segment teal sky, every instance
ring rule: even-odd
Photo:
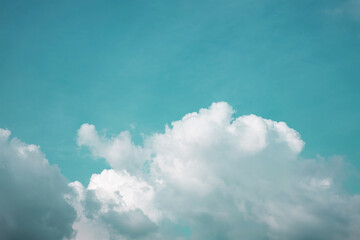
[[[88,153],[76,146],[76,133],[82,123],[92,123],[99,129],[107,129],[109,134],[115,134],[130,129],[136,142],[141,142],[141,133],[148,135],[154,132],[162,132],[165,124],[179,119],[185,114],[209,106],[212,102],[227,101],[236,111],[237,116],[251,113],[277,121],[284,121],[299,132],[306,144],[302,157],[342,155],[356,170],[360,170],[360,67],[360,10],[352,7],[351,2],[326,0],[312,1],[307,0],[297,1],[250,1],[1,1],[0,14],[0,128],[10,129],[13,135],[25,142],[40,145],[50,162],[59,166],[63,174],[71,181],[79,180],[86,185],[92,173],[97,173],[107,166],[105,161],[91,161]],[[360,185],[353,181],[349,188],[359,193]]]

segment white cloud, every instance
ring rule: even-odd
[[[112,167],[116,169],[126,169],[131,172],[135,174],[136,173],[141,172],[142,168],[141,164],[143,160],[148,158],[148,152],[142,148],[134,145],[131,140],[130,133],[127,131],[122,132],[117,136],[110,139],[103,137],[99,136],[96,130],[94,125],[87,124],[83,124],[78,131],[78,135],[77,144],[80,146],[87,146],[90,150],[94,157],[101,158],[105,158]]]
[[[83,208],[82,215],[87,222],[97,221],[104,231],[110,233],[109,238],[175,239],[177,237],[199,239],[358,239],[360,232],[356,227],[360,222],[360,196],[348,196],[342,191],[338,176],[341,172],[342,159],[302,159],[299,155],[305,145],[299,134],[282,122],[277,122],[252,115],[233,118],[234,110],[225,102],[213,103],[208,109],[202,109],[197,113],[191,113],[165,127],[165,132],[146,137],[143,146],[136,146],[131,142],[129,133],[125,132],[114,138],[99,137],[93,125],[83,124],[78,133],[78,145],[88,146],[95,157],[104,157],[114,169],[93,175],[80,204]],[[149,171],[140,171],[146,163],[149,167]],[[181,227],[182,231],[175,231]]]
[[[69,200],[77,210],[78,220],[74,225],[74,229],[78,232],[76,239],[80,240],[85,239],[122,239],[143,237],[155,231],[157,227],[155,223],[159,218],[159,214],[158,210],[153,208],[152,202],[154,197],[154,191],[152,187],[145,182],[129,175],[126,171],[105,170],[100,174],[94,174],[91,178],[89,185],[86,190],[79,181],[71,183],[70,186],[74,188],[75,194],[69,196]],[[91,236],[88,235],[91,231]]]
[[[146,182],[138,179],[125,171],[105,170],[100,174],[95,174],[92,176],[89,184],[87,190],[93,191],[102,205],[101,212],[106,212],[110,209],[119,212],[121,212],[139,209],[153,221],[157,221],[159,218],[159,213],[152,208],[152,203],[155,193],[153,187]]]
[[[0,239],[61,239],[72,236],[72,224],[76,217],[74,209],[65,201],[64,195],[70,192],[66,179],[62,176],[58,168],[50,165],[40,150],[38,146],[26,144],[15,138],[10,139],[10,130],[0,129]]]

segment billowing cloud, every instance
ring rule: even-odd
[[[126,131],[121,133],[117,136],[111,139],[107,139],[107,138],[103,136],[99,136],[94,126],[87,124],[83,124],[78,131],[77,145],[82,146],[87,146],[90,150],[94,157],[105,158],[112,167],[118,169],[126,169],[131,172],[136,173],[141,172],[142,167],[141,165],[144,160],[148,158],[148,152],[144,149],[140,147],[133,144],[131,140],[130,133]]]
[[[299,134],[282,122],[277,122],[252,115],[233,118],[234,110],[226,103],[220,102],[198,112],[189,114],[165,127],[165,131],[146,137],[142,146],[132,143],[129,132],[124,132],[114,137],[99,136],[94,126],[89,124],[82,125],[78,132],[77,145],[88,147],[94,158],[105,158],[112,168],[93,175],[85,188],[79,181],[68,184],[56,166],[50,166],[38,146],[26,144],[15,138],[10,139],[10,131],[0,129],[0,188],[1,194],[0,203],[0,239],[74,239],[78,240],[115,239],[304,239],[360,239],[360,196],[346,194],[341,185],[343,162],[342,157],[305,159],[299,156],[304,146]]]
[[[70,193],[70,189],[66,180],[61,174],[59,170],[56,166],[51,166],[40,150],[38,146],[26,144],[15,138],[10,139],[10,130],[0,129],[0,239],[45,239],[43,240],[71,238],[73,232],[72,225],[76,217],[74,209],[65,201],[64,195]]]
[[[189,114],[165,127],[165,132],[154,134],[145,138],[143,146],[134,145],[128,132],[121,133],[116,137],[99,136],[94,126],[87,124],[82,125],[78,132],[78,144],[89,148],[94,157],[105,158],[113,169],[104,171],[100,174],[94,174],[86,188],[77,182],[71,184],[78,194],[73,200],[73,205],[77,208],[79,219],[74,226],[79,232],[77,239],[86,239],[82,235],[95,225],[98,234],[103,233],[103,239],[360,239],[360,232],[357,227],[360,223],[360,196],[346,194],[341,187],[341,178],[343,161],[340,156],[329,159],[303,159],[299,155],[305,145],[299,134],[284,123],[265,119],[254,115],[250,115],[233,118],[234,110],[226,102],[220,102],[198,112]]]

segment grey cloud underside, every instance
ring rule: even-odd
[[[35,239],[40,240],[57,239],[61,240],[65,237],[71,237],[73,232],[72,225],[76,217],[74,209],[65,201],[64,195],[70,192],[66,179],[62,176],[57,168],[49,165],[43,155],[36,146],[23,143],[16,139],[9,140],[10,131],[0,129],[0,235],[0,239]]]
[[[110,211],[106,213],[102,216],[104,222],[108,224],[113,231],[118,234],[121,234],[129,238],[139,238],[147,235],[157,230],[156,224],[151,221],[141,210],[131,210],[123,213],[119,213],[115,211]]]

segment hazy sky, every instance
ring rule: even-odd
[[[350,223],[360,223],[360,181],[358,176],[360,161],[360,0],[331,0],[153,1],[47,1],[2,0],[0,4],[0,129],[0,158],[0,190],[9,194],[0,198],[0,226],[7,239],[31,236],[35,239],[61,239],[65,237],[77,239],[134,239],[238,239],[357,239],[360,234]],[[31,226],[31,214],[35,220],[49,213],[53,217],[44,222],[51,222],[49,229]],[[42,201],[49,194],[55,197],[49,204]],[[66,209],[58,219],[54,209]],[[34,211],[26,215],[26,210],[30,205]],[[93,234],[86,235],[87,229],[95,229]],[[178,204],[179,209],[173,209],[169,203]],[[328,227],[334,230],[322,235]]]

